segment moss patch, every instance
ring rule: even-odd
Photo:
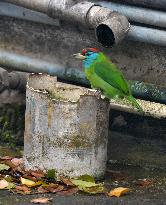
[[[25,114],[25,106],[23,105],[13,104],[11,105],[4,105],[4,106],[0,108],[0,138],[1,142],[9,143],[10,146],[13,147],[20,145],[23,145],[23,136],[25,124],[24,116]]]

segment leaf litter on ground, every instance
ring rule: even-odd
[[[32,198],[31,203],[40,204],[46,204],[52,201],[52,198],[35,198],[37,199],[33,199]]]
[[[90,194],[99,194],[106,193],[110,196],[120,196],[123,194],[128,192],[130,190],[127,188],[119,188],[119,190],[114,190],[107,193],[104,183],[96,183],[95,179],[91,176],[86,174],[79,177],[70,179],[64,176],[56,177],[56,169],[51,169],[44,173],[42,170],[31,170],[25,171],[23,164],[23,158],[14,158],[7,156],[5,157],[0,157],[0,189],[8,189],[14,193],[26,195],[24,194],[52,193],[60,195],[70,195],[78,193],[79,191],[84,192]],[[30,202],[35,203],[46,203],[45,201],[49,202],[51,200],[48,198],[37,198]]]

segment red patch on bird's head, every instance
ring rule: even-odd
[[[94,53],[99,52],[100,52],[100,50],[96,48],[89,48],[85,49],[86,48],[82,49],[82,50],[81,54],[84,55],[86,55],[87,52],[96,52]]]

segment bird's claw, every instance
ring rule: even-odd
[[[96,95],[101,96],[102,94],[101,90],[97,89],[96,88],[95,93]]]

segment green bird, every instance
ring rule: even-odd
[[[85,74],[90,83],[92,88],[96,89],[100,89],[105,96],[106,97],[110,99],[111,98],[119,97],[120,98],[126,98],[132,105],[133,106],[137,108],[138,112],[143,112],[142,108],[141,107],[133,96],[132,96],[130,88],[122,73],[115,64],[110,61],[104,54],[97,49],[95,48],[88,48],[82,50],[81,53],[74,54],[75,58],[83,60],[84,70],[85,70]]]

